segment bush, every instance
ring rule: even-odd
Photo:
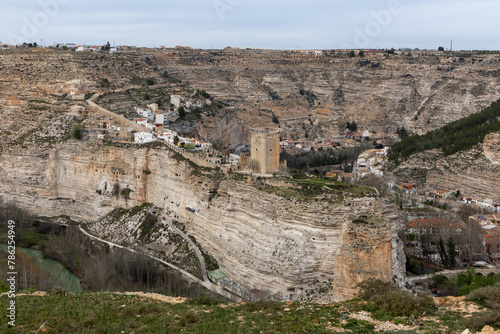
[[[73,125],[73,131],[72,133],[74,138],[79,140],[82,139],[82,129],[85,127],[82,124],[78,123]]]
[[[473,291],[467,296],[467,300],[474,301],[483,306],[494,309],[500,311],[500,281],[494,285],[481,288]]]
[[[392,317],[413,316],[417,317],[427,313],[431,313],[435,311],[436,307],[431,297],[425,295],[413,296],[410,292],[399,289],[390,283],[379,280],[371,279],[365,281],[358,285],[360,289],[358,297],[368,302],[366,308],[372,312],[377,317],[383,317],[388,315]]]
[[[193,310],[189,310],[181,316],[179,320],[179,324],[184,327],[189,324],[192,324],[197,322],[198,321],[198,317],[194,311]]]

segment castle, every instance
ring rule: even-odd
[[[252,134],[251,143],[251,155],[250,164],[253,171],[260,174],[269,174],[280,171],[280,156],[279,133],[275,132],[269,132],[266,130],[254,130]]]

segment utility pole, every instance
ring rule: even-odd
[[[451,40],[450,49],[450,53],[454,52],[453,51],[453,40]]]

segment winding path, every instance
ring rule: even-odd
[[[187,235],[173,224],[171,219],[163,221],[175,232],[185,239],[188,242],[198,258],[200,263],[201,271],[204,281],[209,281],[206,269],[205,260],[201,252],[194,242]]]
[[[163,260],[148,254],[142,253],[130,248],[126,247],[113,243],[92,235],[79,226],[80,231],[87,236],[92,239],[94,239],[107,244],[111,247],[116,247],[122,249],[127,250],[131,252],[146,256],[167,266],[177,271],[188,278],[190,280],[203,286],[209,290],[222,296],[232,301],[241,302],[242,300],[241,298],[223,289],[219,286],[215,285],[208,280],[203,281],[186,271],[174,265]]]

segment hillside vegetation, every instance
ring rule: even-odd
[[[446,156],[450,155],[463,150],[467,150],[471,148],[475,145],[482,142],[487,134],[494,132],[500,131],[500,99],[485,109],[480,112],[450,123],[437,130],[431,131],[423,135],[417,135],[406,137],[392,147],[389,159],[397,163],[408,158],[410,155],[432,149],[441,149]]]
[[[17,296],[16,301],[16,327],[9,327],[6,322],[0,325],[0,333],[33,333],[37,331],[47,333],[251,333],[330,333],[335,332],[358,333],[459,333],[467,328],[474,332],[488,326],[499,327],[496,304],[500,285],[492,286],[477,290],[469,299],[480,301],[484,309],[467,302],[470,307],[463,307],[463,298],[456,304],[450,301],[438,307],[429,296],[414,297],[411,293],[398,289],[390,284],[375,280],[362,283],[359,298],[346,302],[325,305],[293,302],[261,302],[232,304],[215,301],[205,297],[190,300],[143,294],[91,293],[68,294],[61,291],[54,291],[45,296]],[[0,318],[7,319],[8,297],[2,296],[0,300]]]

